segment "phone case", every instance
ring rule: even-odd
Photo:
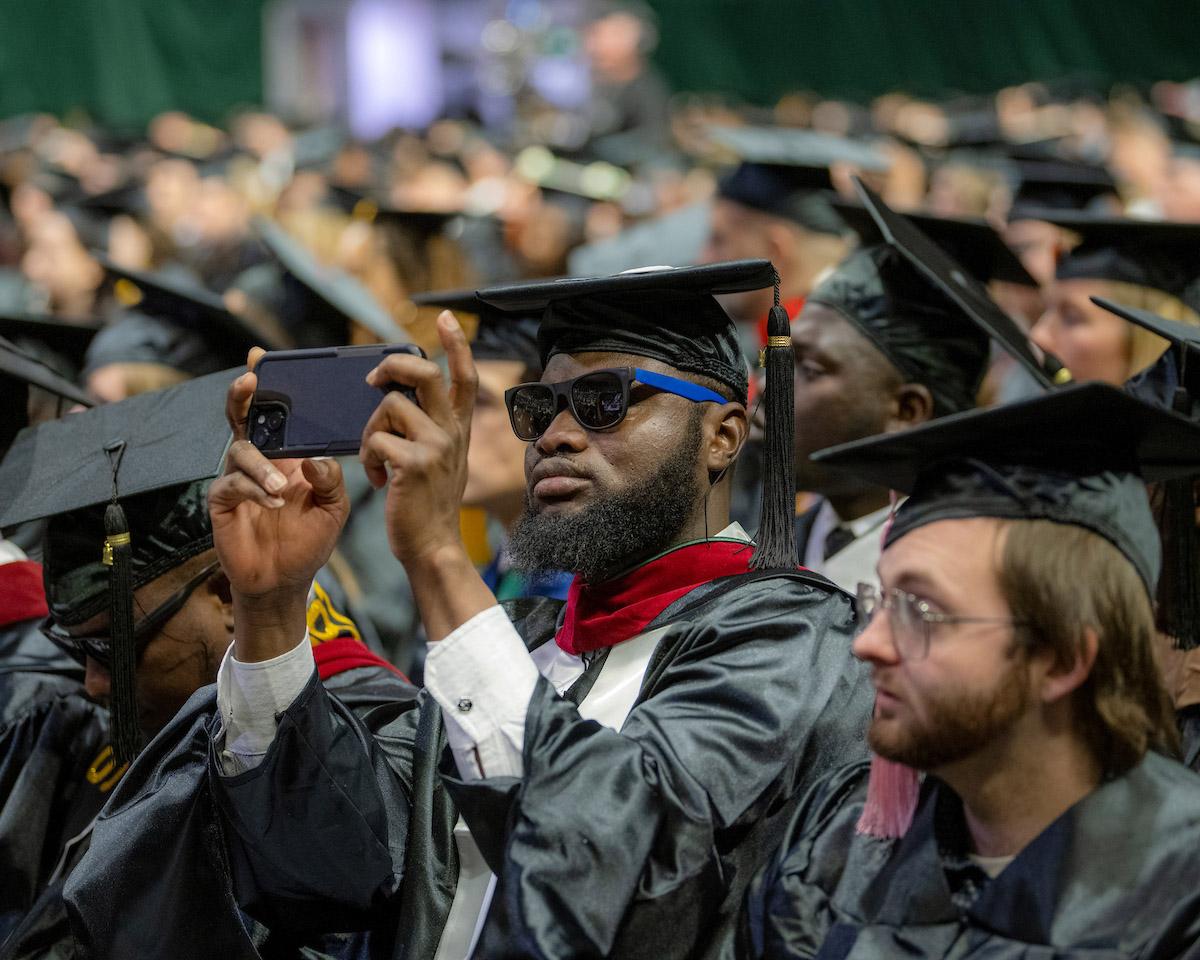
[[[365,377],[389,353],[408,353],[425,356],[419,347],[411,344],[382,344],[274,351],[264,354],[254,368],[259,382],[251,403],[247,433],[251,443],[272,459],[282,458],[349,455],[358,453],[365,425],[387,391],[367,384]],[[400,390],[416,403],[414,390],[396,385],[390,388]]]

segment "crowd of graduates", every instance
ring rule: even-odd
[[[556,141],[552,107],[533,103],[504,131],[458,117],[362,143],[334,127],[295,129],[265,111],[241,111],[220,128],[174,111],[131,133],[36,114],[0,121],[0,787],[0,957],[593,957],[1194,956],[1200,949],[1200,599],[1194,483],[1200,457],[1200,85],[1160,83],[1147,92],[1040,83],[939,103],[893,93],[864,106],[799,93],[757,110],[713,96],[669,96],[630,14],[615,12],[590,27],[597,103],[570,144]],[[382,356],[367,381],[382,390],[356,459],[267,459],[247,426],[261,351],[412,342],[421,352]]]

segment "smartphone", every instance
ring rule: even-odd
[[[367,384],[365,377],[389,353],[425,354],[416,344],[390,345],[386,344],[271,351],[261,357],[253,370],[259,379],[249,412],[248,438],[268,459],[349,455],[358,453],[364,428],[387,391]],[[394,384],[389,389],[399,390],[416,402],[414,389]]]

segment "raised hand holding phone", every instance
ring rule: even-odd
[[[312,579],[331,554],[350,509],[339,465],[334,460],[280,459],[269,461],[247,438],[250,407],[258,381],[253,373],[246,373],[232,383],[226,397],[226,416],[235,437],[227,456],[226,473],[211,484],[208,500],[216,550],[231,587],[235,620],[234,656],[245,663],[270,659],[293,648],[303,634],[308,590]],[[250,353],[249,365],[252,369],[264,352],[256,349]]]

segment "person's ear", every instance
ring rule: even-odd
[[[889,420],[885,432],[893,433],[930,420],[933,415],[933,401],[931,393],[925,385],[917,383],[907,383],[899,386],[893,395]]]
[[[1079,645],[1069,657],[1054,657],[1047,659],[1040,685],[1040,699],[1047,705],[1057,702],[1077,690],[1086,680],[1094,666],[1098,654],[1099,638],[1095,630],[1089,627],[1085,629]]]
[[[797,241],[796,237],[789,226],[780,222],[772,222],[767,225],[764,235],[766,242],[766,258],[770,260],[783,275],[787,275],[795,260],[796,255]]]
[[[728,470],[747,439],[749,431],[749,417],[744,404],[730,402],[719,406],[715,405],[706,413],[703,423],[703,453],[705,465],[711,477],[715,477]]]

